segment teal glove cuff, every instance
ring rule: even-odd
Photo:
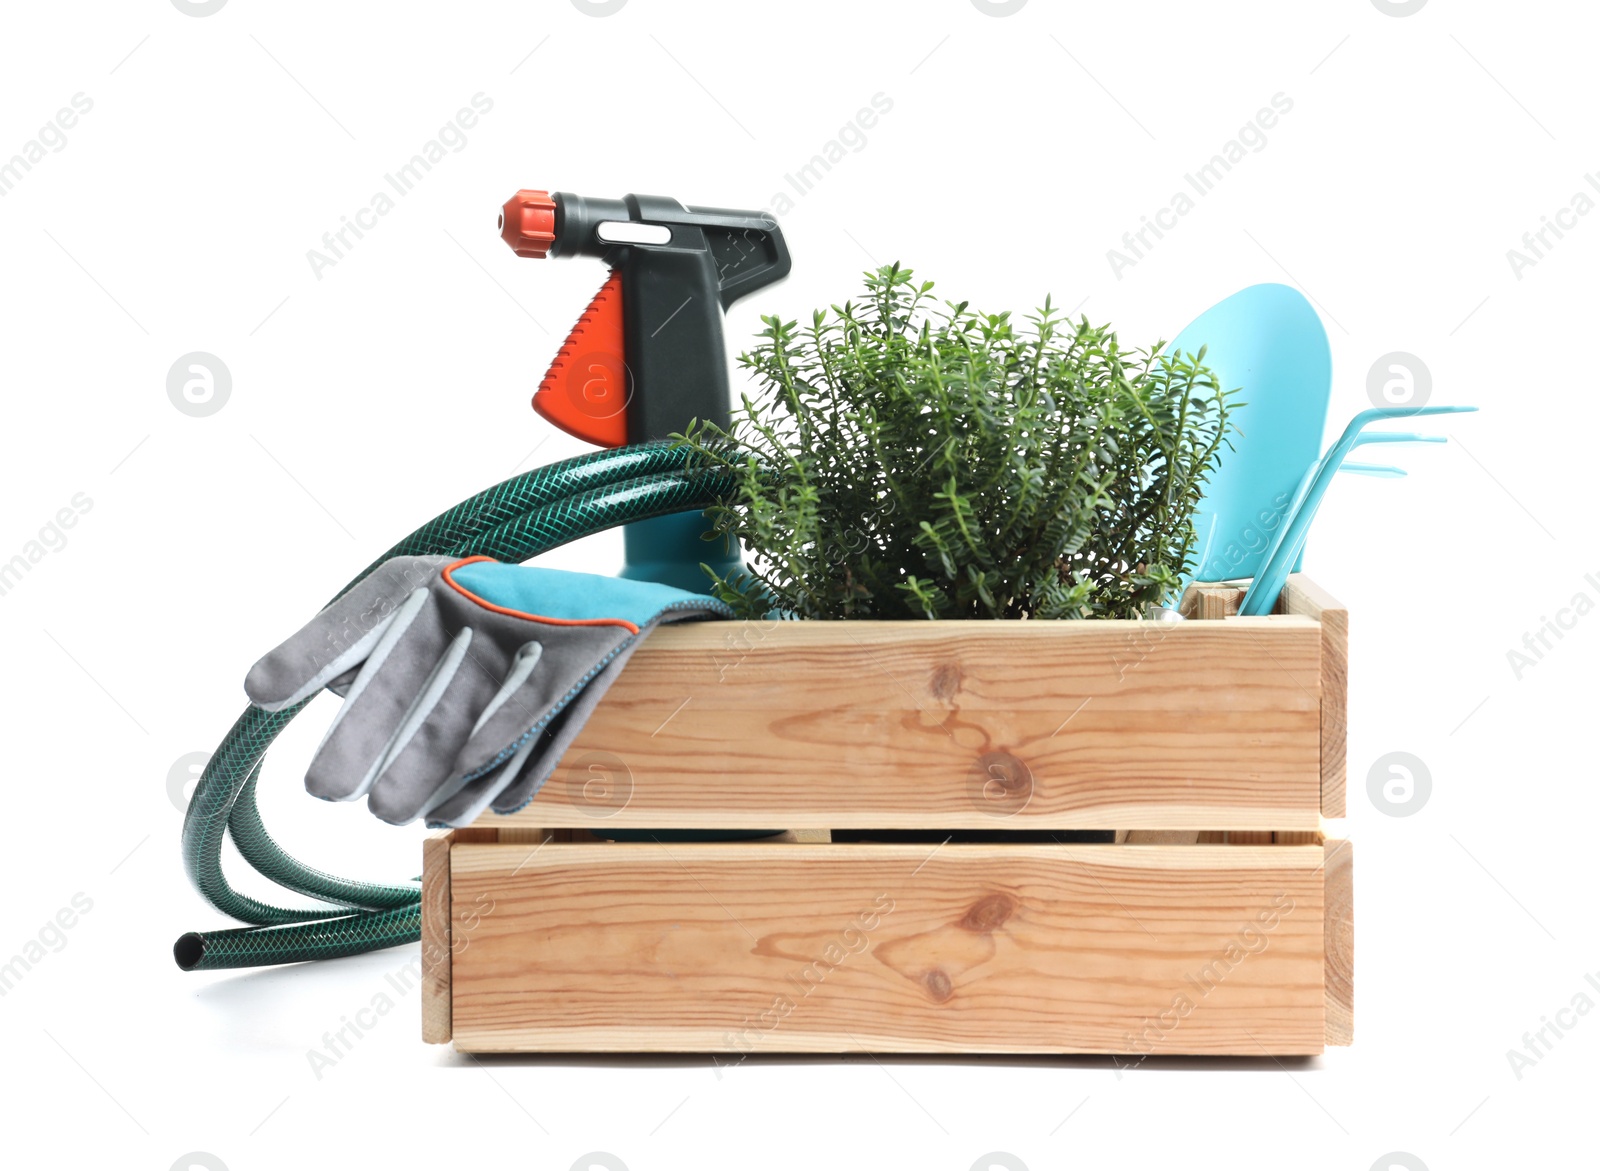
[[[684,608],[701,609],[721,606],[706,596],[659,584],[545,568],[507,564],[485,558],[472,558],[445,569],[445,578],[481,603],[553,624],[574,623],[617,624],[632,627],[635,631],[657,619],[665,611]]]

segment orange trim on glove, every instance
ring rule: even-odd
[[[484,608],[503,615],[558,626],[618,626],[635,635],[639,634],[639,626],[627,620],[618,618],[565,619],[528,613],[497,605],[477,595],[455,581],[452,576],[452,572],[462,566],[478,562],[497,560],[489,556],[479,555],[458,560],[447,566],[440,573],[446,584],[471,601]]]

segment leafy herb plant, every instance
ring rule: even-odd
[[[679,438],[712,465],[735,471],[739,488],[710,510],[715,536],[735,535],[755,556],[750,573],[726,580],[712,571],[714,592],[747,618],[777,611],[800,618],[1029,618],[1142,617],[1148,603],[1161,603],[1187,569],[1194,552],[1193,508],[1225,438],[1229,396],[1197,356],[1123,349],[1110,328],[1062,319],[1049,301],[1021,327],[1006,313],[992,315],[930,297],[934,286],[895,264],[866,274],[866,298],[814,314],[808,328],[769,316],[755,348],[740,359],[761,387],[736,413],[730,432],[701,421]]]

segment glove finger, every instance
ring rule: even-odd
[[[245,688],[252,704],[274,712],[301,702],[367,658],[382,637],[400,605],[417,587],[429,584],[449,559],[434,556],[391,558],[254,665],[246,677]]]
[[[518,648],[513,658],[509,672],[495,695],[479,715],[472,729],[474,736],[484,728],[508,702],[518,697],[543,656],[543,645],[536,641],[529,641]],[[529,725],[537,720],[537,713],[524,710]]]
[[[515,812],[530,802],[557,768],[570,745],[582,730],[594,708],[620,673],[633,652],[642,641],[642,637],[627,641],[584,687],[559,707],[535,741],[536,752],[512,783],[491,801],[492,808],[499,813]],[[613,814],[625,804],[631,791],[631,775],[621,781],[628,791],[614,801],[608,800],[605,809],[596,811],[606,816]]]
[[[472,824],[504,790],[516,782],[523,769],[534,756],[539,746],[539,735],[533,735],[502,765],[468,783],[453,795],[437,802],[425,811],[430,828],[460,827]]]
[[[504,762],[525,738],[586,687],[601,668],[636,637],[623,628],[606,626],[575,626],[549,631],[540,635],[542,645],[533,669],[519,672],[522,662],[509,674],[495,700],[480,717],[454,763],[454,772],[468,780]]]
[[[369,810],[380,819],[395,824],[409,824],[434,804],[456,793],[467,780],[452,767],[478,716],[500,688],[503,659],[479,663],[469,649],[473,632],[463,629],[394,738],[368,795]]]
[[[605,642],[597,641],[598,632],[569,630],[550,636],[536,675],[530,675],[525,685],[512,691],[512,676],[480,718],[456,762],[455,774],[473,778],[454,795],[434,802],[427,812],[431,825],[463,826],[475,821],[488,806],[503,814],[526,806],[547,781],[594,708],[643,639],[655,627],[652,622],[632,638],[615,631],[604,635]],[[662,622],[702,617],[702,612],[687,611],[662,614]],[[631,794],[631,777],[620,781]],[[606,807],[612,812],[621,807],[609,800]],[[581,648],[572,642],[581,637]]]
[[[353,800],[365,795],[379,773],[416,703],[420,702],[455,642],[424,588],[408,599],[353,682],[308,768],[305,785],[309,793],[327,800]]]

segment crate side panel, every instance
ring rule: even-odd
[[[712,1051],[734,1062],[744,1053],[799,1051],[1223,1053],[1320,1053],[1324,1037],[1322,849],[1315,847],[980,846],[677,844],[551,846],[526,862],[491,847],[458,847],[451,853],[455,897],[489,908],[453,967],[453,1030],[457,1047],[470,1051],[617,1050]]]
[[[1017,828],[1316,828],[1320,793],[1320,627],[1307,619],[1288,616],[1217,623],[1035,622],[701,624],[655,632],[608,692],[542,791],[511,823],[645,827],[992,827],[1007,820]]]

